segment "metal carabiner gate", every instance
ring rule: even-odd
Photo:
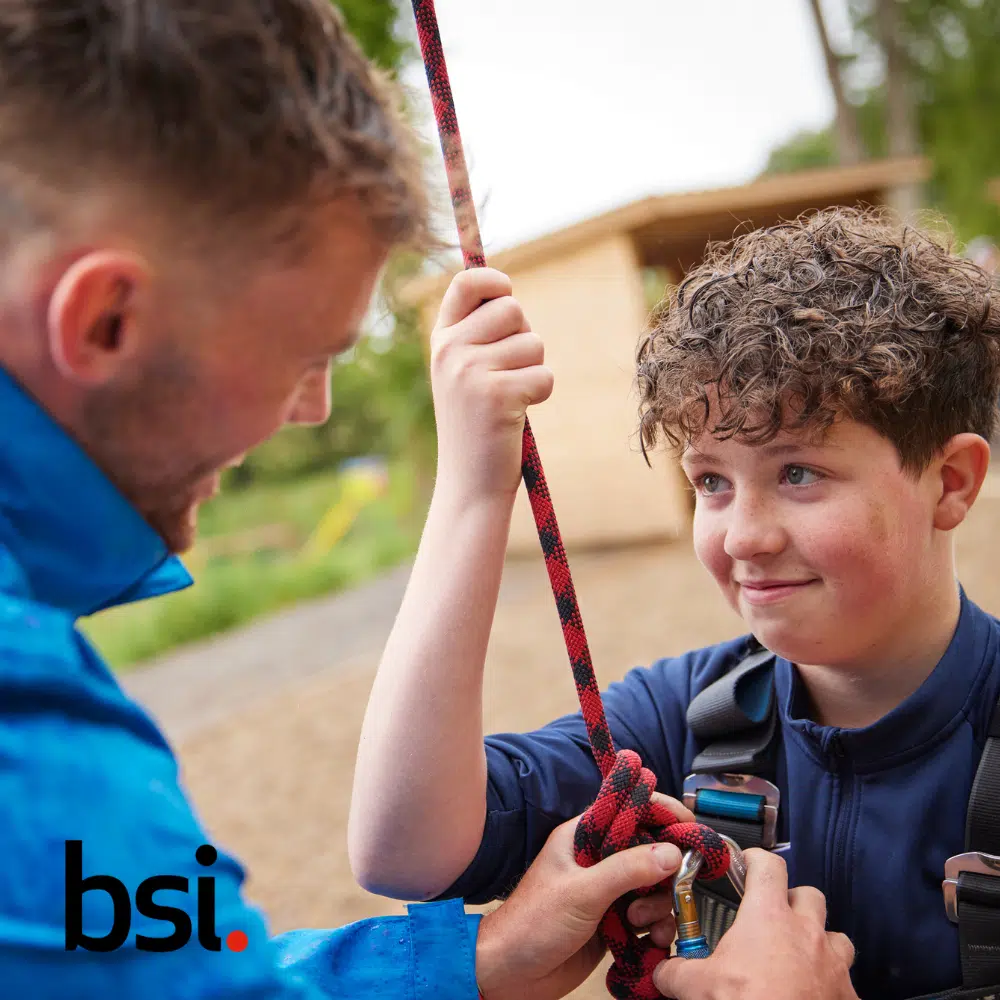
[[[694,895],[694,884],[704,859],[700,852],[690,849],[683,855],[680,869],[675,877],[673,894],[677,926],[676,955],[685,958],[707,958],[711,953],[701,926]],[[727,869],[727,876],[738,896],[742,899],[745,889],[746,865],[742,850],[730,837],[719,834],[730,852],[730,863]]]

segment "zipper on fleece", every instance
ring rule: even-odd
[[[836,780],[835,813],[832,826],[832,835],[827,856],[828,875],[827,880],[828,892],[827,899],[830,924],[851,936],[851,930],[853,867],[848,849],[853,838],[855,785],[856,779],[841,738],[839,730],[834,730],[824,738],[823,749]]]

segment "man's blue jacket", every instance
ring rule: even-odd
[[[366,921],[335,930],[302,930],[269,938],[264,920],[240,895],[245,873],[238,861],[221,850],[209,868],[196,861],[195,850],[210,842],[179,783],[176,757],[155,723],[123,690],[74,622],[98,610],[180,589],[192,581],[156,534],[67,434],[0,368],[0,934],[0,997],[21,1000],[258,1000],[369,1000],[475,1000],[474,953],[479,918],[455,901],[410,907],[407,916]],[[130,917],[127,939],[115,951],[67,950],[67,921],[92,938],[106,938],[115,916],[107,878],[80,886],[74,864],[67,882],[67,841],[80,841],[81,879],[105,875],[119,880],[118,928]],[[138,950],[135,937],[170,938],[186,914],[194,928],[186,945],[169,951]],[[198,878],[214,877],[214,929],[198,919]],[[156,875],[188,880],[158,889],[150,900],[137,899],[140,883]],[[236,930],[246,935],[246,948],[230,951],[226,937]],[[198,932],[211,944],[218,939],[219,951],[201,945]]]

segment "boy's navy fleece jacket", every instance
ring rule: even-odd
[[[917,691],[877,723],[857,731],[821,726],[808,720],[804,687],[793,665],[778,657],[774,673],[781,728],[776,781],[780,789],[779,840],[792,843],[786,854],[791,885],[814,885],[828,897],[828,928],[848,934],[858,951],[852,978],[860,997],[882,1000],[913,997],[961,985],[958,931],[946,918],[941,886],[945,859],[963,852],[967,803],[1000,689],[1000,623],[972,603],[962,592],[959,624],[944,657]],[[493,735],[486,740],[489,773],[487,817],[481,847],[467,870],[444,895],[481,903],[505,894],[532,861],[555,826],[587,809],[596,796],[600,781],[580,714],[571,714],[533,733]],[[699,747],[686,726],[685,713],[692,698],[736,663],[747,650],[747,636],[634,670],[604,693],[608,718],[617,748],[633,748],[658,778],[658,790],[677,798]]]

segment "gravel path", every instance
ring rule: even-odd
[[[249,868],[248,896],[266,910],[274,932],[298,926],[332,926],[368,915],[403,912],[400,904],[367,894],[355,885],[347,865],[345,838],[351,779],[360,726],[373,674],[409,571],[404,568],[351,593],[306,604],[244,630],[180,652],[125,678],[126,686],[157,716],[177,747],[189,792],[215,840],[240,856]],[[610,682],[635,665],[738,635],[743,629],[695,561],[688,541],[674,545],[573,555],[571,562],[601,684]],[[576,707],[575,694],[541,557],[508,564],[489,653],[485,694],[487,729],[530,729]],[[969,595],[993,614],[1000,614],[1000,491],[990,489],[958,534],[960,573]],[[574,995],[582,1000],[607,997],[599,973]]]

